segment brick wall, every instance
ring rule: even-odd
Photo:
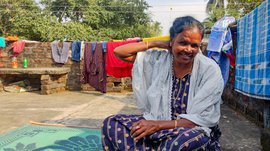
[[[28,67],[30,68],[49,67],[67,67],[71,69],[71,71],[68,75],[66,88],[69,90],[77,90],[92,91],[96,90],[87,84],[80,84],[80,80],[83,63],[83,61],[78,62],[72,61],[70,57],[69,58],[66,64],[62,65],[54,62],[52,58],[50,42],[27,42],[23,50],[19,56],[17,58],[18,64],[18,68],[23,68],[23,59],[27,57],[28,63]],[[123,78],[119,79],[112,77],[108,77],[108,79],[107,88],[108,92],[121,92],[124,90],[131,90],[131,79],[129,78]],[[12,43],[8,43],[6,48],[0,51],[0,68],[12,68],[10,53],[11,55],[11,51],[7,49],[9,49]],[[24,77],[12,76],[8,78],[11,79],[4,84],[6,84],[9,82],[14,82],[12,81],[20,80],[26,78],[24,74]],[[31,78],[31,83],[38,83],[38,78],[28,77]],[[69,52],[69,56],[71,56],[71,49]],[[0,89],[4,88],[2,87],[4,86],[0,85]]]

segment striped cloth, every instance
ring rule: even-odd
[[[270,8],[269,0],[264,1],[261,5],[251,12],[239,20],[237,26],[237,41],[238,43],[236,53],[236,61],[235,84],[235,90],[245,95],[252,97],[261,99],[270,100],[270,35],[270,18],[270,12],[268,8]]]

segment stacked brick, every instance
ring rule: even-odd
[[[95,91],[95,89],[87,84],[81,84],[80,79],[83,66],[83,61],[78,62],[72,61],[70,57],[69,58],[66,64],[62,65],[63,64],[58,64],[53,61],[51,53],[51,42],[26,42],[25,47],[21,53],[17,58],[18,64],[18,68],[23,68],[23,60],[25,57],[28,61],[28,68],[43,68],[60,67],[58,68],[65,67],[70,68],[70,72],[68,74],[66,78],[66,83],[65,88],[68,90],[81,91],[79,90],[88,91]],[[116,92],[131,91],[132,89],[131,82],[131,78],[120,78],[108,77],[107,82],[107,92]],[[64,83],[58,83],[54,80],[50,79],[50,80],[46,77],[40,77],[35,80],[37,81],[31,81],[31,83],[40,83],[40,78],[44,79],[46,81],[42,81],[45,83],[49,81],[52,83],[53,86],[43,85],[41,82],[42,88],[42,93],[47,94],[54,92],[59,92],[63,91],[63,86],[58,86]],[[0,60],[0,68],[11,68],[11,52],[9,49],[12,44],[7,44],[7,47],[1,51]],[[3,90],[3,85],[0,78],[0,91]],[[69,51],[69,57],[71,55],[71,51]]]
[[[0,67],[0,92],[4,91],[4,86],[5,86],[11,83],[25,80],[27,79],[30,82],[31,86],[31,87],[36,88],[40,88],[40,83],[39,78],[40,80],[40,75],[36,74],[26,75],[28,74],[21,74],[23,75],[17,74],[3,73],[3,72]]]
[[[107,92],[122,92],[124,87],[123,86],[122,80],[121,78],[107,77]]]
[[[107,92],[119,92],[132,91],[132,89],[131,78],[117,78],[109,76],[107,77],[107,81],[106,88]],[[87,84],[83,84],[81,87],[82,90],[85,91],[95,91],[95,88],[94,88]]]
[[[62,92],[65,91],[66,87],[67,76],[66,74],[62,74],[60,75],[41,75],[41,94],[45,94],[46,95],[54,93]]]

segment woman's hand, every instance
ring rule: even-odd
[[[160,130],[169,129],[174,129],[180,127],[194,128],[194,127],[198,126],[198,125],[187,119],[181,118],[183,119],[173,120],[161,120],[157,121],[149,120],[141,120],[137,122],[132,125],[131,134],[135,141],[137,141],[142,138],[146,136],[150,135]]]
[[[135,141],[137,141],[144,137],[148,135],[150,135],[154,133],[159,130],[159,125],[157,121],[147,120],[141,120],[133,124],[131,132],[131,134]]]

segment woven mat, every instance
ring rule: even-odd
[[[41,126],[29,124],[22,127],[1,136],[0,137],[0,150],[7,151],[66,151],[102,151],[101,134],[100,130],[83,128],[71,128],[55,126]]]

